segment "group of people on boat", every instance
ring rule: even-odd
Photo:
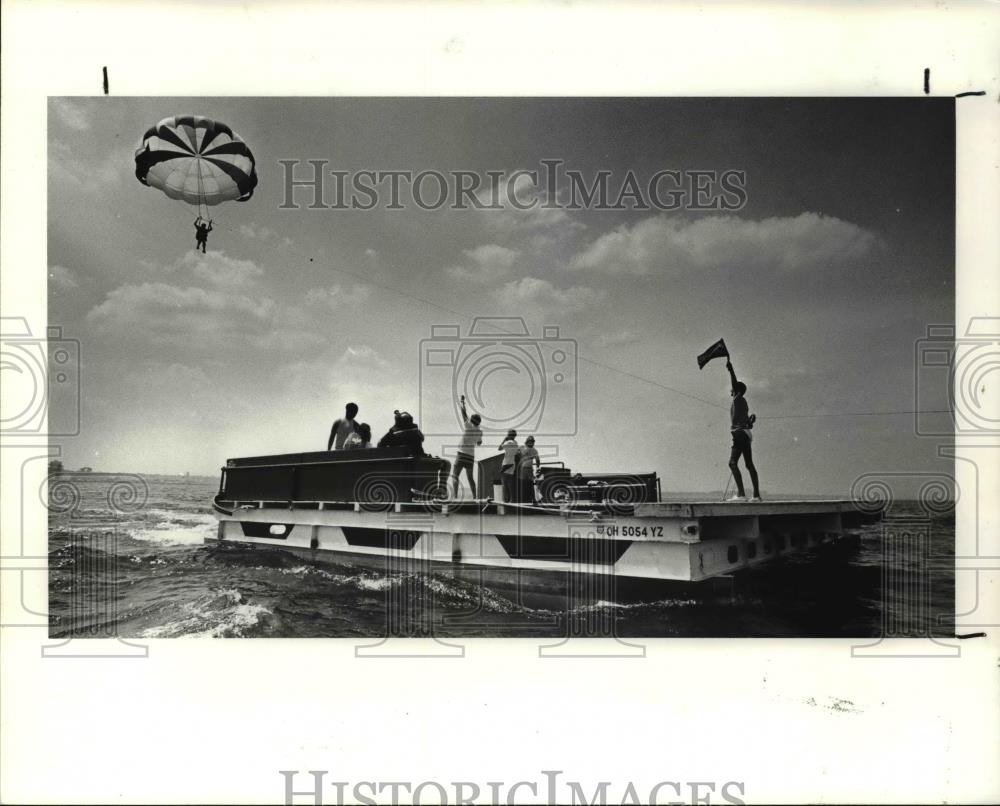
[[[326,450],[345,450],[368,449],[373,447],[371,428],[369,424],[357,421],[359,408],[355,402],[346,404],[344,417],[336,419],[331,428]],[[423,445],[424,437],[409,412],[394,410],[394,425],[377,443],[378,448],[395,447],[405,447],[414,456],[424,456]]]
[[[510,502],[533,504],[536,499],[534,481],[540,467],[540,457],[535,445],[535,436],[527,436],[523,447],[518,445],[516,430],[510,429],[498,449],[504,453],[501,468],[501,477],[505,501]]]
[[[746,397],[746,385],[738,380],[727,352],[723,352],[731,383],[730,428],[732,443],[728,465],[736,485],[736,494],[727,500],[756,502],[761,500],[758,473],[753,461],[752,446],[752,430],[757,416],[750,413]],[[528,435],[522,447],[518,444],[516,430],[510,429],[497,448],[503,453],[501,477],[505,503],[535,503],[535,480],[541,465],[534,437]],[[477,497],[475,474],[475,449],[483,443],[482,419],[479,413],[468,414],[464,394],[459,405],[463,429],[449,476],[449,487],[453,497],[458,498],[460,477],[464,471],[473,499]],[[358,407],[354,402],[346,404],[344,416],[333,423],[328,440],[327,450],[349,450],[372,448],[371,426],[357,421]],[[377,443],[377,448],[404,447],[413,456],[427,456],[423,449],[424,436],[409,412],[395,410],[394,425]],[[741,457],[752,482],[753,495],[748,499],[739,467]]]
[[[517,432],[511,429],[498,448],[505,454],[501,472],[505,502],[535,503],[534,480],[541,463],[533,435],[527,438],[522,448],[517,443]],[[483,443],[482,419],[479,413],[468,414],[464,394],[460,399],[459,407],[463,423],[463,430],[450,472],[449,487],[453,497],[458,498],[460,476],[464,471],[472,498],[478,497],[475,476],[475,449]],[[358,422],[359,406],[355,403],[346,403],[344,416],[334,421],[329,434],[327,446],[328,451],[367,449],[372,447],[371,428],[367,423]],[[377,443],[377,448],[404,447],[413,456],[427,456],[423,449],[424,436],[409,412],[395,410],[394,425]]]
[[[523,449],[517,444],[517,431],[511,428],[497,449],[505,454],[500,467],[504,501],[510,503],[535,503],[534,480],[540,465],[540,459],[533,436],[527,437]],[[475,458],[475,448],[482,445],[481,416],[477,413],[468,416],[464,394],[460,399],[460,412],[463,422],[463,432],[451,473],[453,494],[457,499],[460,474],[465,471],[472,498],[476,498],[477,492],[474,474]]]

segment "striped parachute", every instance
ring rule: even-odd
[[[136,177],[142,184],[159,189],[169,197],[197,206],[200,216],[203,209],[229,201],[246,201],[251,198],[258,181],[254,157],[244,141],[225,124],[204,117],[187,115],[165,118],[146,132],[135,154]]]

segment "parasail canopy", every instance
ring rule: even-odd
[[[258,181],[253,154],[239,135],[227,125],[202,116],[185,115],[165,118],[145,132],[135,155],[136,177],[142,184],[159,189],[169,197],[198,206],[213,206],[228,201],[246,201],[251,197]]]

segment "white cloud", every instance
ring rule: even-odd
[[[277,238],[277,232],[266,226],[258,225],[251,223],[247,223],[239,225],[239,231],[244,237],[263,240],[273,239]]]
[[[286,236],[279,236],[278,232],[266,226],[249,223],[239,224],[238,232],[245,238],[271,242],[285,248],[290,247],[293,243],[292,239]]]
[[[68,268],[60,265],[54,265],[49,268],[49,279],[52,286],[57,288],[66,290],[78,288],[79,283],[74,272]]]
[[[134,179],[134,157],[132,148],[123,146],[109,150],[103,158],[90,160],[81,155],[77,149],[58,139],[52,138],[49,143],[48,164],[49,183],[58,188],[69,186],[76,187],[93,194],[107,192],[108,186]]]
[[[329,403],[330,419],[340,415],[346,402],[353,401],[360,406],[359,421],[371,423],[376,441],[392,419],[392,412],[395,408],[416,410],[416,389],[402,380],[401,368],[384,357],[376,349],[366,345],[351,345],[336,357],[301,360],[286,363],[277,369],[276,378],[281,385],[293,391],[298,399]]]
[[[872,254],[879,240],[874,234],[856,225],[834,217],[807,212],[795,217],[774,217],[755,221],[732,216],[712,216],[691,221],[661,216],[646,219],[632,226],[623,226],[600,237],[569,263],[573,268],[596,271],[612,275],[647,275],[653,273],[677,275],[692,271],[728,273],[734,271],[770,271],[787,275],[806,273],[859,261]]]
[[[369,346],[348,346],[335,364],[335,369],[339,372],[356,373],[360,374],[372,372],[381,373],[389,373],[393,371],[392,365],[373,348]]]
[[[233,258],[226,255],[224,251],[213,251],[209,253],[200,253],[193,250],[184,255],[170,271],[180,267],[189,270],[194,277],[220,287],[231,288],[251,285],[264,274],[264,270],[252,261]]]
[[[337,283],[329,287],[309,289],[306,293],[306,303],[310,305],[325,305],[332,309],[355,308],[363,306],[371,297],[371,290],[367,285],[353,284],[350,288],[346,288]]]
[[[266,227],[261,227],[248,223],[239,225],[239,231],[244,237],[253,238],[265,238],[272,234],[272,231]]]
[[[327,342],[322,324],[302,315],[301,305],[290,307],[279,304],[268,294],[264,282],[267,272],[253,261],[234,258],[220,251],[203,254],[192,250],[170,264],[160,267],[146,260],[140,275],[150,276],[155,270],[156,278],[122,285],[109,292],[103,302],[89,311],[85,319],[98,333],[120,341],[120,354],[128,360],[147,360],[152,354],[148,348],[167,345],[178,354],[207,352],[216,358],[235,355],[245,356],[248,349],[293,353],[320,349]]]
[[[55,114],[56,119],[63,125],[74,131],[85,131],[90,129],[92,125],[89,113],[73,101],[67,98],[52,98],[50,107]]]
[[[574,221],[565,210],[559,207],[544,207],[546,197],[527,174],[518,174],[515,178],[502,181],[496,186],[490,186],[479,191],[476,196],[485,209],[478,210],[490,228],[500,233],[522,233],[529,231],[561,228],[568,231],[585,228],[582,223]]]
[[[509,282],[496,291],[495,298],[508,311],[517,311],[526,308],[532,308],[538,311],[548,311],[565,314],[579,312],[603,301],[606,296],[605,292],[584,286],[576,286],[565,289],[557,288],[547,280],[531,277],[525,277],[519,280]]]
[[[175,286],[159,282],[149,282],[140,284],[126,284],[110,292],[104,301],[90,311],[86,318],[99,332],[122,340],[124,353],[128,353],[130,346],[139,341],[145,341],[196,350],[202,348],[210,351],[250,345],[266,346],[274,324],[275,305],[272,300],[258,296],[253,297],[219,290]]]
[[[457,265],[446,268],[446,273],[454,279],[479,283],[485,283],[506,278],[511,274],[514,264],[520,253],[516,250],[493,244],[487,244],[463,251],[467,260],[465,265]]]

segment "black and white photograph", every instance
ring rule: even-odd
[[[1000,239],[1000,64],[992,4],[880,3],[867,6],[566,2],[118,3],[3,0],[0,424],[0,801],[14,803],[519,804],[984,803],[1000,798],[996,493],[1000,486]]]
[[[954,99],[584,98],[51,98],[49,104],[49,317],[81,341],[79,374],[51,404],[54,423],[87,412],[50,480],[50,634],[64,638],[102,628],[125,637],[342,637],[359,635],[873,637],[889,623],[897,634],[951,635],[954,609],[952,477],[932,438],[951,422],[946,377],[923,354],[954,349]],[[886,549],[880,521],[901,515],[925,521],[918,542]],[[79,518],[113,530],[113,541],[78,543]],[[82,577],[103,565],[115,567],[115,597]]]

